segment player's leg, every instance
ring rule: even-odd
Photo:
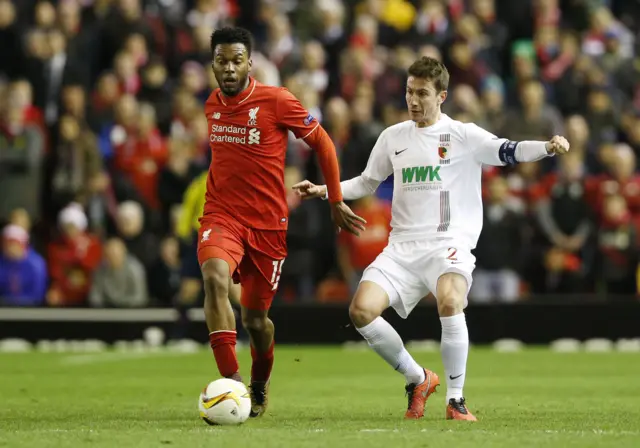
[[[244,306],[241,308],[243,326],[249,335],[252,361],[251,372],[251,379],[249,387],[252,404],[250,417],[258,417],[264,414],[268,405],[268,395],[271,372],[274,364],[274,324],[268,317],[268,310],[263,310],[248,308]],[[250,299],[246,298],[243,302],[250,302]]]
[[[446,272],[437,279],[437,288],[436,299],[442,327],[441,346],[441,354],[445,371],[447,386],[446,399],[447,403],[446,418],[460,420],[477,420],[466,407],[463,390],[466,374],[466,368],[469,349],[469,336],[464,312],[469,286],[469,282],[465,275],[455,272]]]
[[[356,329],[363,337],[371,348],[393,368],[405,376],[406,384],[418,384],[423,382],[425,377],[424,370],[407,351],[399,334],[380,314],[390,306],[389,296],[383,287],[373,281],[365,280],[360,283],[349,308],[350,318]]]
[[[205,318],[209,332],[210,343],[221,375],[241,381],[235,348],[237,337],[234,314],[229,299],[231,277],[243,255],[243,245],[238,233],[233,230],[232,225],[218,222],[204,223],[200,231],[198,258],[201,265],[201,269],[205,294],[204,306]]]
[[[397,289],[381,269],[386,264],[386,270],[393,280],[394,262],[381,256],[365,272],[350,306],[349,311],[350,317],[356,329],[363,337],[371,348],[387,362],[394,369],[404,375],[406,383],[405,389],[408,397],[408,406],[405,418],[414,419],[423,417],[427,398],[433,393],[439,384],[439,380],[436,374],[420,366],[406,349],[401,338],[397,332],[381,315],[383,311],[391,305],[398,309],[402,306]],[[411,285],[411,281],[407,278],[409,285],[396,279],[397,288],[406,291],[407,296],[412,294],[417,295],[416,303],[420,300],[422,291],[418,285]],[[381,268],[375,267],[376,263]]]
[[[243,274],[243,286],[241,298],[241,310],[243,326],[249,335],[252,360],[250,390],[252,402],[251,417],[257,417],[263,415],[268,405],[268,394],[270,379],[274,361],[274,325],[267,315],[279,286],[280,277],[286,254],[286,232],[276,231],[253,231],[249,241],[248,256],[242,261],[240,269]],[[262,251],[268,247],[268,254]]]

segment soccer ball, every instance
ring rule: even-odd
[[[251,402],[249,393],[246,387],[243,383],[227,378],[222,378],[209,383],[200,395],[198,401],[198,407],[201,418],[209,425],[235,425],[243,423],[249,418],[251,407]]]

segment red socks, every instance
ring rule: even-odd
[[[235,350],[237,331],[225,330],[209,333],[210,342],[219,371],[222,376],[228,378],[233,376],[238,372],[239,368]],[[251,372],[251,380],[257,382],[265,382],[269,380],[274,360],[274,345],[273,341],[267,352],[263,353],[258,353],[255,348],[251,346],[252,365]]]
[[[209,333],[210,343],[220,374],[224,377],[230,377],[238,372],[239,368],[235,350],[237,332],[232,330],[222,330]]]
[[[258,353],[255,348],[251,346],[252,365],[251,372],[251,382],[265,382],[269,380],[274,360],[274,341],[271,345],[266,353]]]

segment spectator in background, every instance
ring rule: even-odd
[[[118,235],[123,241],[129,253],[143,264],[145,270],[150,268],[154,265],[158,258],[159,249],[157,236],[150,232],[145,232],[145,220],[144,209],[139,203],[132,201],[126,201],[121,203],[118,207],[116,219],[116,224]]]
[[[172,116],[171,95],[170,85],[168,83],[168,72],[162,60],[157,58],[151,58],[149,62],[142,70],[142,87],[137,97],[142,101],[151,104],[155,111],[158,128],[163,135],[167,135],[169,131]]]
[[[598,231],[598,243],[597,272],[602,282],[601,287],[607,295],[636,295],[638,291],[636,278],[638,270],[638,234],[632,222],[630,213],[624,198],[619,195],[611,195],[606,198],[604,202],[603,218]]]
[[[522,209],[513,206],[513,202],[509,202],[509,191],[507,181],[499,175],[489,181],[488,203],[484,206],[484,217],[483,230],[481,234],[475,251],[477,268],[474,274],[474,279],[470,293],[470,299],[475,302],[487,302],[493,299],[502,302],[515,302],[520,296],[520,272],[522,268],[523,244],[525,240],[526,221],[522,213]]]
[[[48,251],[49,268],[51,283],[47,295],[47,303],[51,306],[85,306],[94,272],[100,262],[102,255],[102,244],[94,235],[87,233],[88,220],[80,205],[73,203],[63,209],[58,216],[60,235],[50,245]]]
[[[564,252],[565,256],[579,262],[580,269],[574,273],[583,277],[585,284],[592,283],[590,274],[593,263],[593,249],[592,245],[593,223],[593,214],[587,202],[587,189],[584,174],[585,169],[583,154],[573,152],[565,159],[559,160],[559,169],[557,173],[551,173],[532,189],[537,200],[533,203],[539,227],[542,232],[544,248],[554,248]]]
[[[625,198],[626,204],[632,215],[632,219],[637,223],[640,218],[640,176],[636,171],[636,157],[632,149],[627,144],[618,144],[612,148],[613,150],[610,157],[610,164],[608,167],[608,173],[591,178],[588,186],[590,195],[589,202],[592,206],[598,218],[602,217],[604,200],[608,195],[619,194]]]
[[[134,138],[137,128],[137,123],[139,112],[139,104],[134,96],[126,94],[118,98],[114,106],[115,114],[115,121],[104,125],[100,131],[99,142],[101,152],[104,159],[109,160],[114,157],[118,148],[124,146],[121,150],[127,150],[133,152],[130,148],[136,143]]]
[[[44,303],[47,286],[47,270],[45,260],[29,247],[29,234],[25,229],[16,225],[8,225],[2,231],[2,252],[0,256],[0,305],[19,306],[38,306]]]
[[[556,109],[546,103],[545,92],[541,82],[534,80],[530,80],[523,83],[519,91],[519,95],[521,107],[507,116],[502,133],[508,132],[511,137],[515,140],[538,140],[548,138],[549,135],[563,135],[563,127],[561,117]]]
[[[107,307],[130,308],[143,307],[147,305],[149,301],[147,290],[145,269],[135,257],[129,254],[123,241],[117,238],[111,238],[105,244],[103,262],[95,273],[89,297],[89,305],[93,307]]]
[[[89,123],[93,131],[98,134],[100,141],[100,146],[103,157],[110,154],[110,138],[109,134],[112,128],[104,128],[104,123],[112,123],[116,120],[115,105],[117,104],[120,94],[117,77],[111,72],[103,72],[97,80],[96,88],[91,97],[90,105],[90,109],[92,113],[90,122]]]
[[[189,185],[194,178],[201,173],[202,169],[195,164],[191,163],[190,156],[193,152],[193,141],[187,136],[172,137],[169,142],[169,155],[165,167],[161,170],[158,182],[158,196],[161,206],[162,221],[165,223],[165,228],[172,229],[171,223],[172,210],[182,203],[184,194]]]
[[[55,151],[56,156],[54,161],[51,185],[53,190],[51,192],[56,213],[70,202],[75,201],[86,205],[92,194],[104,189],[102,184],[104,180],[102,174],[102,160],[97,146],[97,142],[94,135],[82,128],[78,120],[70,115],[63,115],[59,122],[59,141]]]
[[[0,113],[0,221],[6,220],[9,212],[15,208],[25,208],[34,219],[39,220],[41,213],[40,189],[43,179],[42,169],[44,152],[44,141],[40,130],[37,126],[26,123],[24,113],[24,106],[15,91],[11,91]]]
[[[391,229],[391,210],[389,204],[380,200],[373,196],[366,196],[354,202],[352,209],[357,214],[365,219],[367,223],[366,230],[358,237],[343,231],[339,234],[338,252],[338,262],[343,277],[348,284],[352,295],[356,290],[365,268],[373,262],[386,246]]]
[[[156,210],[160,207],[157,195],[158,185],[158,176],[166,161],[168,153],[165,141],[157,127],[156,122],[155,110],[151,105],[143,103],[139,106],[135,128],[125,140],[114,146],[114,164],[118,174],[126,177],[136,191],[137,195],[143,200],[146,206]]]
[[[166,307],[172,307],[179,291],[182,280],[179,243],[177,239],[173,237],[167,237],[161,241],[159,258],[148,272],[147,279],[149,293],[151,301],[155,306]],[[196,265],[197,263],[197,253],[196,255]]]
[[[571,153],[567,158],[560,161],[560,168],[558,173],[552,173],[538,186],[540,199],[535,206],[538,222],[546,238],[548,244],[573,253],[580,253],[587,242],[592,231],[592,214],[587,203],[584,178],[584,167],[582,155],[578,153]]]
[[[484,79],[480,90],[482,103],[484,110],[486,129],[495,134],[499,134],[504,129],[507,114],[505,110],[505,98],[504,85],[501,79],[496,76],[490,76]],[[571,142],[572,146],[573,151],[573,142]]]

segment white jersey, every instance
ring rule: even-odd
[[[517,143],[499,138],[474,124],[467,124],[454,120],[441,113],[441,119],[431,126],[419,129],[414,121],[406,121],[385,129],[379,137],[372,151],[367,166],[362,175],[341,183],[344,199],[354,199],[373,192],[389,175],[394,174],[394,184],[390,243],[436,239],[452,238],[471,249],[475,248],[483,225],[483,206],[481,192],[482,164],[505,166],[505,148],[510,147],[512,155]]]

